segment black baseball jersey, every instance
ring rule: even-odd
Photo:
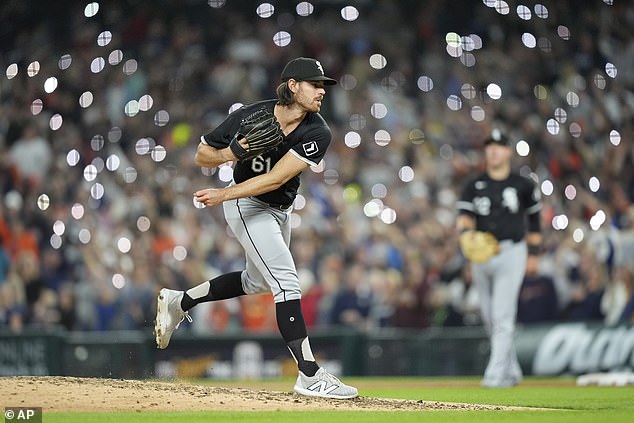
[[[300,159],[312,166],[317,166],[324,156],[332,138],[331,131],[323,117],[318,113],[308,113],[298,127],[285,137],[282,143],[276,148],[249,160],[238,161],[234,169],[234,182],[239,183],[269,171],[289,150]],[[201,138],[202,141],[215,148],[226,148],[239,128],[241,119],[259,109],[264,109],[272,113],[277,100],[273,99],[259,102],[241,107],[233,112],[215,129]],[[260,200],[270,204],[291,204],[294,200],[300,183],[299,174],[277,189],[257,196]]]
[[[493,233],[498,240],[510,239],[516,242],[523,239],[527,231],[536,232],[540,231],[539,213],[541,209],[540,192],[533,181],[516,173],[512,172],[507,179],[499,181],[491,179],[486,173],[479,174],[466,184],[459,200],[456,205],[459,212],[473,216],[476,221],[476,229]]]

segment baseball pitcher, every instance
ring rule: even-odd
[[[358,395],[357,389],[347,385],[318,365],[312,352],[300,304],[301,292],[297,272],[289,247],[291,232],[291,210],[300,182],[300,174],[309,167],[319,165],[331,141],[331,132],[326,122],[319,113],[325,93],[325,86],[337,84],[335,80],[325,76],[321,63],[313,58],[300,57],[289,62],[282,72],[280,85],[277,90],[278,98],[244,106],[230,114],[217,128],[202,137],[195,158],[197,165],[213,168],[229,161],[235,162],[232,184],[222,189],[208,188],[194,192],[195,200],[209,208],[222,203],[227,223],[246,252],[245,270],[225,274],[205,282],[184,292],[164,288],[159,292],[155,329],[156,341],[159,348],[166,348],[174,331],[185,318],[191,319],[187,311],[201,302],[222,300],[248,294],[272,292],[275,303],[277,323],[280,333],[298,366],[298,376],[294,389],[298,394],[334,398],[352,398]]]

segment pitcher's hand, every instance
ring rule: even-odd
[[[216,205],[220,204],[225,201],[224,196],[224,189],[218,189],[211,188],[207,189],[200,190],[194,193],[194,199],[198,202],[203,204],[207,207],[212,207]]]

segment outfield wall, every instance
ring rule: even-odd
[[[18,334],[0,331],[0,375],[53,375],[120,378],[179,377],[204,377],[220,379],[273,377],[296,374],[295,364],[277,333],[224,335],[211,337],[194,337],[185,331],[177,332],[167,350],[156,350],[151,332],[68,332],[61,330],[28,331]],[[346,375],[391,376],[453,376],[482,374],[488,357],[489,345],[482,327],[462,328],[432,328],[421,331],[399,330],[382,330],[367,334],[349,330],[311,331],[311,344],[318,360],[333,372]],[[569,323],[518,327],[516,346],[521,365],[526,375],[548,376],[634,369],[634,326],[607,327],[595,324]]]

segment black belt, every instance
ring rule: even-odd
[[[269,207],[283,211],[285,211],[289,209],[292,205],[292,203],[288,204],[280,204],[270,203],[266,203]]]
[[[255,201],[272,208],[277,210],[284,211],[288,210],[292,205],[293,203],[280,204],[278,203],[271,203],[263,201],[254,197],[251,197],[251,199],[255,200]]]

